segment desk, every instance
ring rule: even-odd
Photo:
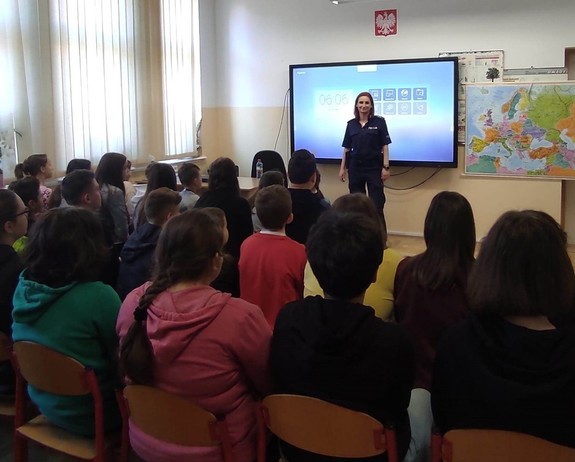
[[[238,179],[240,190],[240,195],[248,200],[253,197],[258,188],[259,183],[259,179],[254,178],[250,177],[238,177]],[[202,193],[207,191],[208,187],[207,183],[202,183]]]

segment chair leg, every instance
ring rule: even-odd
[[[15,429],[14,438],[14,462],[27,462],[28,457],[27,456],[27,442],[26,438],[22,436]]]
[[[443,462],[442,453],[442,444],[443,440],[442,435],[438,432],[434,431],[431,436],[432,462]]]

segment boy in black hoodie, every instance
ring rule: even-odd
[[[366,288],[375,281],[377,270],[383,258],[383,243],[381,227],[363,215],[330,210],[323,214],[310,232],[306,247],[308,258],[312,269],[325,294],[325,298],[317,296],[288,304],[281,310],[276,322],[271,350],[271,365],[277,392],[311,396],[369,414],[384,424],[393,423],[397,431],[400,460],[405,456],[410,438],[410,430],[407,412],[414,375],[413,350],[406,336],[398,325],[385,322],[376,317],[372,308],[362,304]],[[339,460],[303,451],[282,442],[282,449],[287,459],[302,462]],[[358,460],[387,460],[386,454],[378,457]]]

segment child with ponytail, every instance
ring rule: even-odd
[[[231,434],[234,460],[250,461],[256,459],[256,441],[255,408],[260,397],[270,390],[268,363],[271,331],[260,309],[256,306],[210,287],[221,270],[227,233],[223,228],[224,220],[208,209],[194,209],[169,220],[161,232],[155,254],[156,265],[153,279],[131,292],[122,305],[117,324],[117,331],[121,340],[120,363],[128,382],[150,385],[181,396],[217,415],[225,416]],[[219,448],[190,448],[158,441],[130,424],[131,444],[137,454],[145,460],[167,460],[175,462],[193,459],[202,462],[220,461]]]

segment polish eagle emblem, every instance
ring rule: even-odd
[[[379,11],[376,15],[375,22],[377,35],[381,35],[385,36],[396,33],[397,18],[394,11]]]

